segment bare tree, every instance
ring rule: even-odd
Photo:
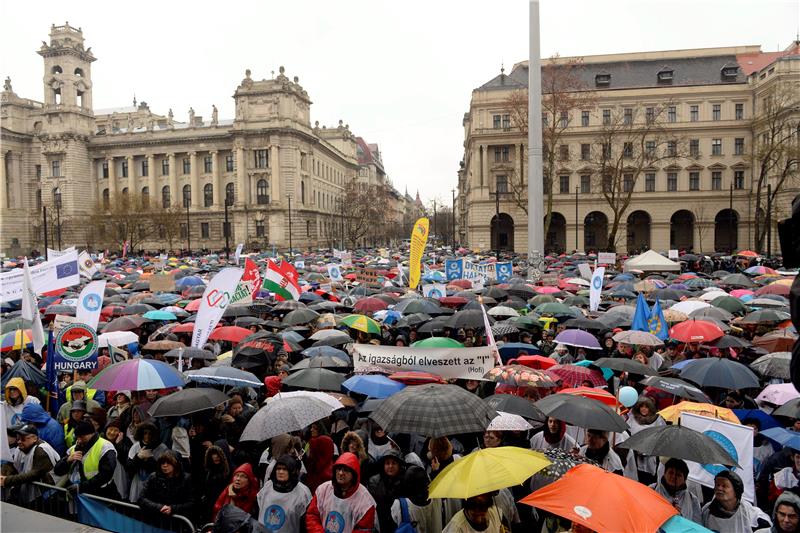
[[[698,236],[698,246],[697,250],[701,253],[704,251],[703,242],[704,237],[708,234],[710,228],[707,224],[706,215],[707,217],[706,208],[706,204],[701,202],[696,204],[692,207],[691,212],[694,218],[694,227],[696,228]]]
[[[369,185],[354,179],[345,185],[342,213],[344,221],[344,232],[345,238],[350,244],[352,248],[357,248],[367,237],[375,236],[374,229],[382,227],[381,220],[386,215],[387,203],[387,192],[384,186],[378,185]]]
[[[776,208],[776,198],[785,188],[797,182],[800,174],[800,94],[795,86],[786,83],[775,85],[759,96],[757,104],[761,106],[762,110],[752,124],[755,142],[755,155],[754,182],[756,211],[755,224],[756,250],[761,251],[765,250],[765,240],[768,227],[765,218],[758,213],[767,214],[770,204],[774,212]],[[767,184],[772,186],[769,198]]]
[[[165,239],[169,242],[170,249],[179,229],[182,211],[178,207],[164,208],[158,208],[151,204],[148,197],[130,193],[120,195],[112,202],[107,205],[98,205],[94,210],[94,214],[90,216],[90,224],[97,229],[97,238],[99,243],[114,246],[120,250],[127,241],[130,250],[140,249],[146,242]]]
[[[566,131],[581,121],[580,112],[592,110],[597,100],[596,94],[582,79],[583,62],[581,58],[573,58],[561,63],[556,55],[542,66],[542,112],[543,172],[543,189],[546,200],[545,211],[544,234],[548,233],[552,216],[553,196],[553,177],[559,162],[567,162],[570,158],[568,151],[563,149]],[[529,119],[527,90],[518,90],[511,93],[505,101],[505,107],[514,126],[519,128],[522,134],[527,138]],[[527,190],[522,169],[512,168],[508,174],[508,190],[506,194],[515,205],[528,215],[528,205]],[[523,162],[527,167],[527,153],[520,154]]]
[[[174,205],[168,208],[160,208],[150,205],[147,211],[147,215],[153,226],[151,235],[159,241],[162,246],[166,243],[166,249],[170,251],[173,250],[173,244],[180,236],[181,223],[185,220],[185,211],[178,206]]]
[[[609,206],[613,215],[607,246],[610,251],[616,250],[620,228],[625,222],[625,215],[631,203],[633,192],[642,173],[660,162],[676,160],[684,155],[684,142],[672,134],[665,126],[667,109],[674,104],[667,102],[663,104],[644,107],[639,106],[612,110],[604,116],[601,128],[597,133],[590,151],[590,159],[587,166],[592,169],[592,187]]]

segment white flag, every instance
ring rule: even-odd
[[[42,352],[42,348],[45,344],[43,327],[41,321],[41,317],[38,308],[38,304],[35,290],[34,290],[27,258],[25,258],[24,263],[22,304],[21,313],[22,318],[32,321],[31,333],[32,331],[32,339],[35,353],[41,356]]]
[[[495,359],[497,365],[502,365],[502,360],[499,353],[493,334],[489,320],[484,306],[482,297],[479,296],[479,301],[481,308],[483,316],[485,331],[487,342],[487,346],[490,347]]]
[[[231,301],[244,270],[240,268],[229,267],[222,270],[213,277],[204,291],[201,303],[198,310],[191,345],[197,348],[202,348],[211,333],[221,318],[225,310]]]
[[[107,281],[94,281],[88,284],[81,292],[78,298],[76,309],[76,317],[78,321],[96,329],[102,309],[104,293]]]
[[[56,259],[54,258],[60,257],[76,250],[75,245],[68,248],[60,251],[47,248],[47,260]]]
[[[243,250],[244,244],[240,242],[237,247],[235,251],[234,258],[234,264],[238,265],[239,263],[239,259]]]
[[[605,267],[597,267],[594,272],[591,279],[590,292],[590,310],[595,311],[598,309],[601,297]]]
[[[328,273],[330,279],[334,281],[342,281],[343,279],[339,265],[332,263],[327,265],[327,269]]]
[[[431,284],[427,284],[423,285],[423,296],[436,299],[446,296],[446,285],[442,283],[435,283]]]
[[[93,275],[98,271],[98,267],[94,262],[91,257],[86,251],[82,251],[78,256],[78,262],[80,274],[91,280]]]

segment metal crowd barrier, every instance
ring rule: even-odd
[[[104,504],[111,508],[112,510],[125,516],[173,533],[194,533],[198,531],[190,519],[184,516],[176,514],[170,515],[154,515],[143,511],[138,505],[91,494],[81,493],[81,495]],[[67,497],[67,492],[65,488],[37,482],[33,482],[42,491],[42,496],[25,506],[29,509],[72,521],[77,522],[76,512]]]

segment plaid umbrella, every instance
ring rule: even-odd
[[[503,323],[497,323],[491,327],[493,335],[497,336],[508,335],[519,333],[519,329],[515,326]]]
[[[542,452],[552,463],[538,473],[542,475],[553,478],[560,478],[569,471],[573,467],[583,463],[599,466],[597,462],[582,456],[572,454],[559,448],[553,448],[546,450],[536,450]]]
[[[386,430],[391,432],[414,433],[434,437],[484,431],[497,414],[477,396],[455,385],[430,384],[407,388],[386,399],[369,417]]]
[[[603,376],[602,372],[590,368],[574,365],[557,365],[547,369],[545,372],[557,379],[562,381],[565,386],[570,387],[576,387],[581,386],[584,381],[590,381],[593,386],[603,386],[607,385],[606,381]]]

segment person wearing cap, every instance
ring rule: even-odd
[[[96,408],[102,407],[98,402],[92,399],[95,395],[97,391],[93,389],[87,389],[86,382],[79,380],[66,389],[66,401],[59,410],[57,416],[59,423],[64,424],[70,416],[73,401],[85,401],[85,410],[89,412]]]
[[[68,476],[69,490],[83,493],[94,494],[112,499],[120,499],[114,480],[114,474],[117,463],[116,451],[113,444],[98,435],[92,423],[88,421],[81,421],[75,426],[74,433],[77,443],[68,449],[66,455],[55,465],[54,474],[61,476]]]
[[[86,404],[82,399],[73,401],[69,411],[69,417],[64,426],[64,434],[66,446],[69,447],[75,444],[75,437],[74,432],[76,425],[84,419],[87,412]]]
[[[664,473],[660,481],[649,486],[668,501],[676,508],[682,517],[699,523],[701,520],[701,507],[696,495],[692,491],[688,490],[686,481],[688,477],[689,471],[688,465],[682,459],[670,458],[664,466]]]
[[[701,509],[702,525],[714,531],[729,533],[751,533],[754,528],[761,527],[759,522],[763,521],[765,525],[770,523],[768,517],[759,509],[742,498],[744,491],[744,483],[736,473],[728,470],[723,470],[716,475],[714,482],[714,498]]]
[[[32,482],[40,482],[48,484],[54,484],[51,474],[54,466],[59,460],[60,456],[47,442],[40,440],[37,428],[32,424],[26,424],[16,430],[18,453],[13,461],[18,474],[6,476],[0,476],[0,487],[7,489],[17,487],[16,501],[24,505],[28,504],[40,496],[40,491]]]

